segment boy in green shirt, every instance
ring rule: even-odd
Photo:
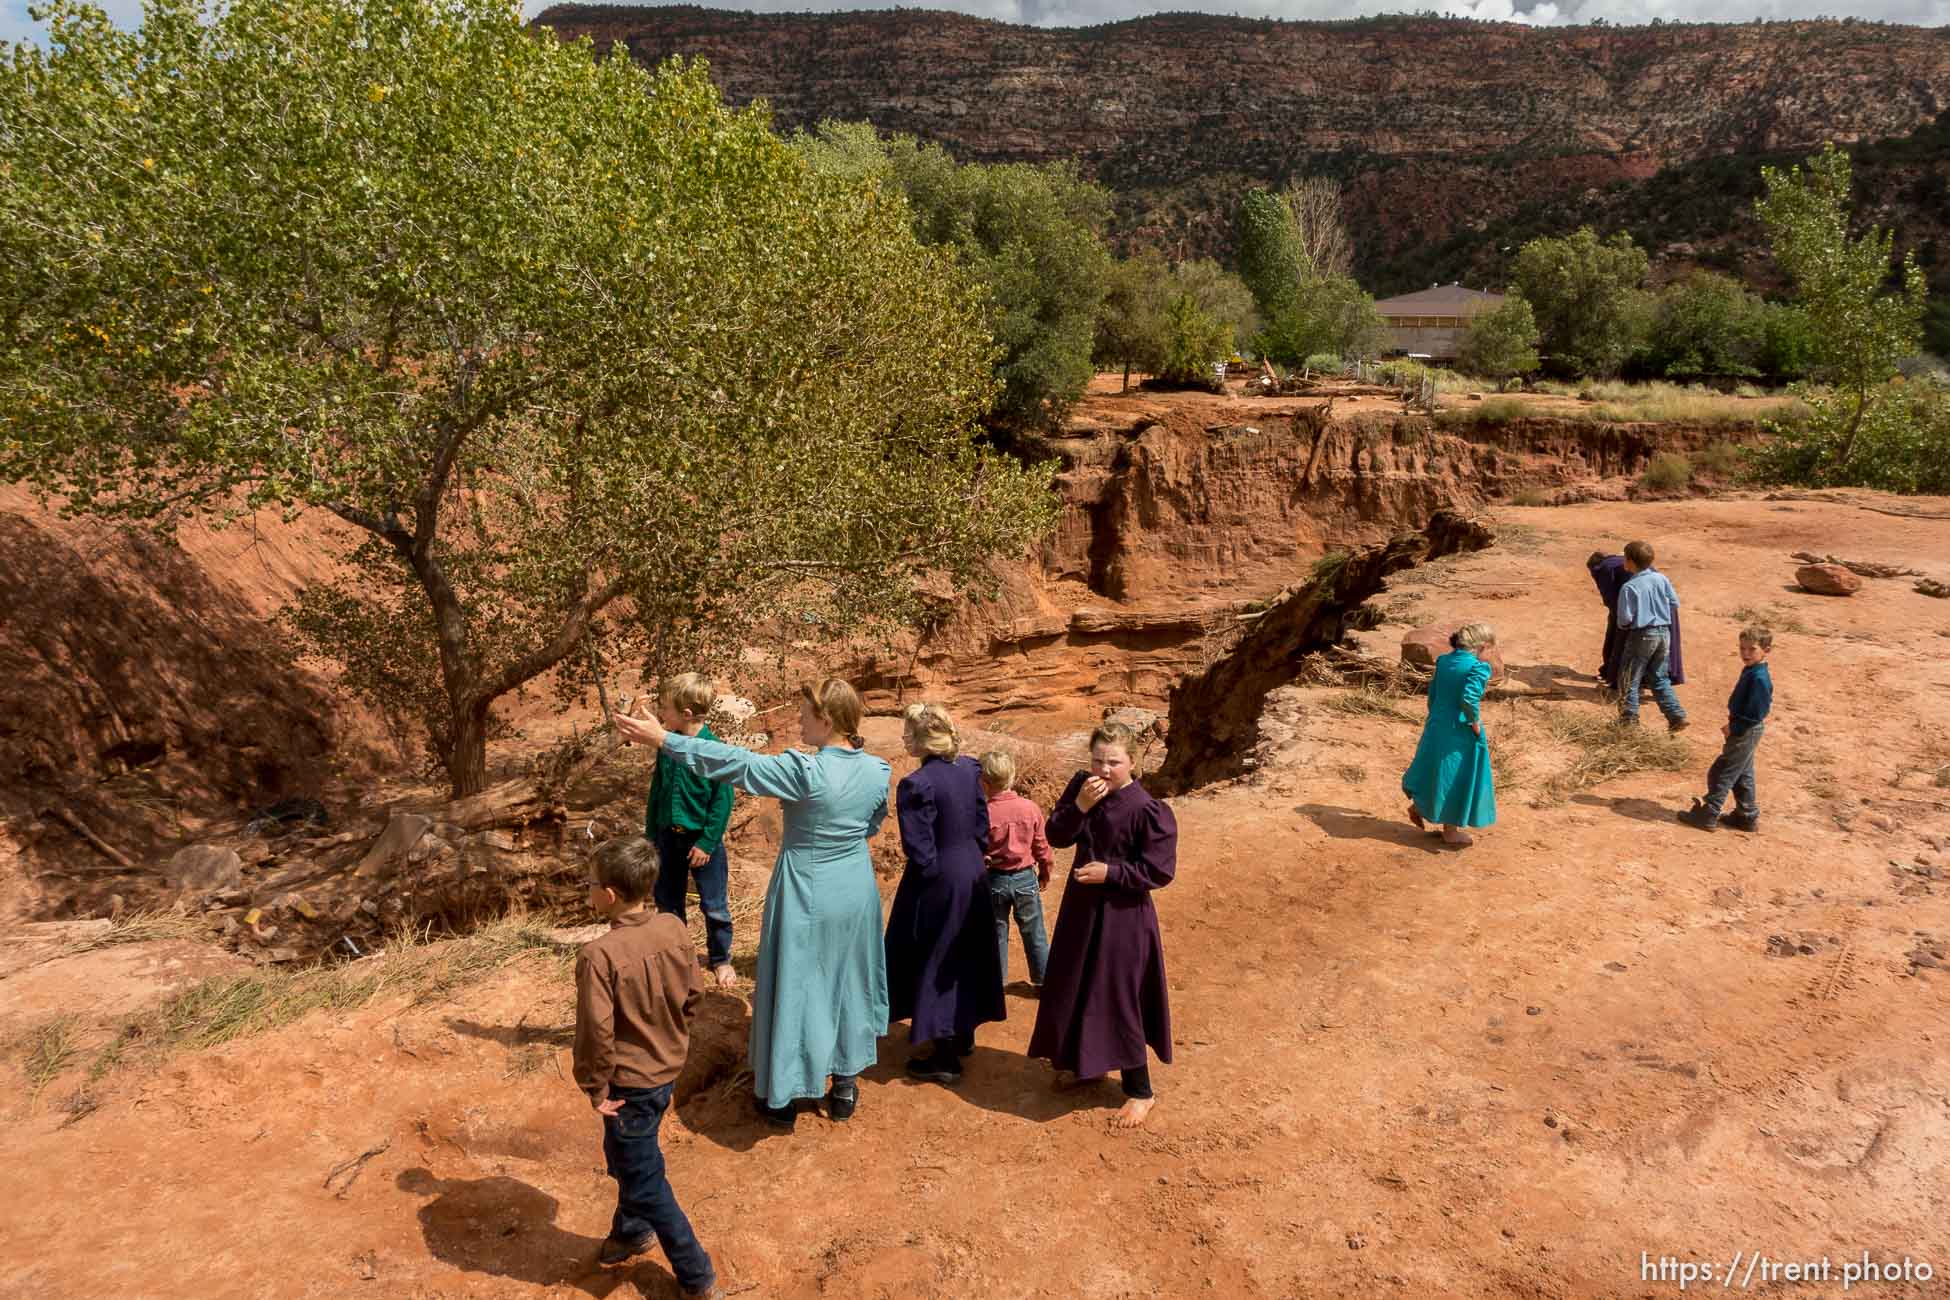
[[[731,961],[733,927],[728,902],[728,862],[722,843],[735,797],[731,784],[710,781],[686,769],[660,750],[648,795],[645,835],[657,847],[661,867],[653,890],[656,909],[685,921],[688,884],[694,872],[706,930],[707,962],[720,988],[734,987],[737,977]],[[659,695],[658,716],[664,728],[689,736],[718,739],[704,721],[717,699],[711,681],[696,673],[684,673],[665,681]]]

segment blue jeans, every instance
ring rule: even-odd
[[[1011,912],[1021,933],[1032,985],[1041,987],[1046,973],[1049,946],[1045,928],[1037,870],[1031,867],[1012,872],[988,871],[987,878],[1004,973],[1008,967],[1009,927]]]
[[[1633,629],[1627,633],[1622,653],[1618,685],[1621,720],[1635,723],[1638,719],[1640,686],[1650,687],[1659,708],[1670,725],[1683,721],[1687,717],[1673,689],[1668,670],[1669,629],[1661,627],[1652,629]]]
[[[704,866],[696,869],[695,876],[705,925],[708,965],[713,968],[730,963],[733,931],[728,902],[728,860],[721,842]],[[661,827],[655,835],[661,866],[652,892],[656,909],[687,921],[686,901],[691,874],[688,855],[702,832]]]
[[[1733,795],[1737,812],[1744,818],[1757,818],[1758,811],[1755,775],[1755,756],[1765,725],[1754,725],[1744,732],[1733,735],[1726,740],[1721,753],[1710,767],[1707,778],[1708,788],[1703,804],[1709,812],[1718,814],[1729,793]]]
[[[655,1235],[681,1287],[687,1292],[707,1291],[716,1280],[712,1261],[701,1247],[668,1182],[659,1140],[660,1123],[672,1099],[673,1084],[652,1088],[629,1088],[612,1085],[608,1096],[626,1103],[617,1115],[604,1117],[604,1149],[607,1173],[618,1182],[619,1197],[610,1232],[611,1239],[635,1243]]]

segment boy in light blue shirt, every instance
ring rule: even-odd
[[[1641,685],[1649,687],[1672,732],[1678,732],[1690,725],[1674,691],[1668,667],[1672,627],[1680,600],[1668,579],[1653,567],[1654,551],[1649,542],[1632,541],[1624,549],[1624,568],[1630,576],[1619,592],[1615,620],[1624,640],[1618,682],[1618,694],[1621,724],[1637,726]]]

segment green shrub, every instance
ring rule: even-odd
[[[1522,399],[1510,397],[1491,397],[1483,400],[1445,409],[1438,415],[1438,423],[1453,427],[1473,427],[1481,425],[1499,425],[1523,418],[1529,413],[1528,406]]]
[[[1640,485],[1649,490],[1663,492],[1677,491],[1686,487],[1692,479],[1692,466],[1690,460],[1683,454],[1669,452],[1660,454],[1653,459],[1640,478]]]
[[[1725,441],[1715,441],[1693,457],[1694,467],[1716,478],[1727,479],[1737,476],[1745,466],[1746,454],[1743,449]]]
[[[1342,358],[1335,354],[1322,352],[1309,355],[1304,359],[1303,365],[1305,369],[1315,374],[1338,373],[1343,369]]]

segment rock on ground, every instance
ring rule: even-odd
[[[1450,651],[1450,637],[1462,624],[1441,623],[1422,626],[1405,635],[1401,644],[1401,659],[1405,664],[1432,669],[1438,657]],[[1500,681],[1507,676],[1506,667],[1498,645],[1493,645],[1482,656],[1492,667],[1492,681]]]
[[[1797,580],[1804,589],[1817,594],[1841,596],[1853,595],[1862,588],[1863,579],[1839,564],[1822,563],[1801,566],[1796,573]]]

